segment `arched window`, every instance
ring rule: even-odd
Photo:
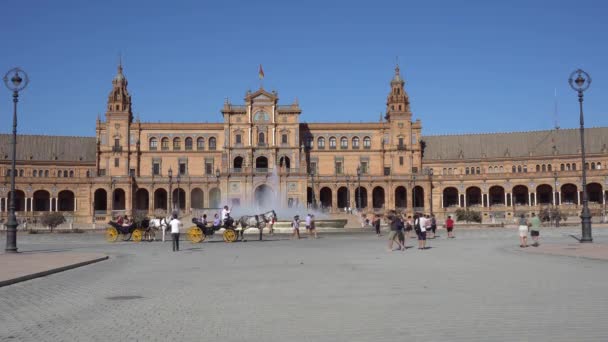
[[[336,138],[334,137],[330,137],[329,140],[329,148],[331,149],[335,149],[336,147]]]
[[[371,147],[371,138],[369,137],[364,137],[363,141],[363,145],[365,149],[370,149]]]
[[[313,147],[313,139],[314,141],[313,137],[309,137],[311,136],[307,137],[305,141],[306,145],[306,147],[311,148]]]
[[[165,137],[161,139],[161,149],[164,150],[168,150],[169,148],[169,139]]]
[[[65,170],[63,172],[63,177],[66,178],[68,177],[68,172],[69,171]]]
[[[157,150],[157,142],[158,144],[157,138],[154,138],[154,137],[150,139],[149,144],[149,149],[152,150]]]
[[[209,150],[216,150],[216,139],[215,137],[211,137],[210,139],[209,137]]]
[[[262,145],[265,144],[265,136],[264,132],[259,132],[258,135],[258,144]]]
[[[512,173],[516,173],[517,171],[516,166],[512,166]]]
[[[524,165],[523,168],[523,172],[526,173],[528,172],[527,167],[527,165]]]
[[[39,170],[38,173],[39,177],[43,177],[43,170]]]
[[[69,172],[69,177],[72,178],[74,177],[74,172],[75,171],[71,170]]]
[[[325,138],[323,137],[319,137],[317,141],[318,148],[320,149],[324,149],[325,147]]]
[[[570,171],[571,169],[571,164],[567,163],[569,164],[566,164],[566,171]]]
[[[446,175],[447,173],[447,169],[445,168],[443,168],[442,173],[442,175]]]
[[[341,150],[342,149],[347,149],[348,147],[348,139],[346,137],[342,137],[340,141]]]
[[[592,162],[591,165],[591,169],[593,170],[597,169],[596,168],[595,162]]]
[[[359,137],[354,137],[352,140],[352,148],[354,149],[358,149],[359,147],[360,141]]]
[[[536,168],[536,172],[540,172],[541,170],[540,164],[539,166],[537,163]]]
[[[601,162],[597,162],[596,167],[598,170],[601,169]]]
[[[544,163],[542,166],[542,172],[546,172],[546,166]]]
[[[481,171],[480,167],[477,167],[476,169],[476,173],[479,174],[481,173]]]
[[[204,138],[200,137],[198,138],[197,139],[197,150],[204,150]]]
[[[572,170],[575,171],[577,170],[577,166],[576,165],[578,164],[574,163],[572,165]]]
[[[181,138],[177,137],[173,139],[173,150],[181,150]]]
[[[37,177],[37,170],[33,170],[33,177]]]
[[[62,171],[60,170],[57,171],[57,176],[58,178],[62,177]]]
[[[45,177],[49,177],[49,170],[45,170]]]
[[[188,137],[185,140],[185,149],[188,150],[192,150],[193,146],[193,142],[192,138]]]
[[[552,170],[552,165],[550,164],[547,165],[547,169],[550,173]]]
[[[465,170],[465,174],[468,175],[469,175],[470,169],[469,171],[469,167],[466,167]]]
[[[281,137],[281,144],[288,144],[288,134],[282,134]]]
[[[242,144],[242,135],[240,134],[236,134],[235,137],[235,144],[240,145],[238,144]]]
[[[504,170],[503,166],[500,166],[499,169],[501,173],[504,171]]]

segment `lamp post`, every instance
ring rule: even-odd
[[[215,175],[217,183],[218,190],[220,187],[220,178],[221,174],[219,169],[218,167],[215,171]],[[220,206],[221,198],[217,199],[216,198],[216,203],[214,203],[216,207],[219,206]],[[221,195],[221,191],[220,189],[220,193]]]
[[[173,214],[173,210],[172,193],[172,177],[173,173],[171,168],[170,167],[168,171],[169,183],[169,206],[170,214]]]
[[[317,208],[315,192],[314,187],[314,181],[315,169],[313,168],[310,169],[311,183],[311,190],[312,194],[311,199],[312,208],[315,209]]]
[[[553,222],[553,216],[554,214],[558,214],[558,208],[559,198],[560,192],[558,192],[558,173],[554,171],[553,173],[554,181],[554,198],[553,207],[554,207],[551,214],[551,222]],[[561,215],[556,215],[555,218],[555,223],[556,227],[559,227],[559,222],[561,218]]]
[[[350,202],[350,175],[348,175],[346,176],[347,192],[347,213],[350,214],[351,205]]]
[[[412,203],[413,213],[415,216],[416,212],[416,190],[415,192],[416,184],[416,177],[414,174],[412,177]]]
[[[13,68],[6,73],[3,80],[7,88],[13,92],[13,128],[11,146],[12,150],[11,163],[11,180],[9,210],[9,214],[7,222],[7,236],[5,252],[10,253],[17,253],[17,222],[15,212],[15,184],[16,162],[16,145],[17,123],[17,106],[19,94],[21,90],[25,89],[29,82],[29,78],[25,72],[19,68]]]
[[[581,216],[582,234],[580,241],[582,243],[589,243],[593,241],[592,235],[591,218],[591,214],[588,207],[588,200],[586,178],[586,159],[585,152],[584,129],[583,102],[583,92],[589,88],[591,81],[590,77],[585,71],[578,69],[570,75],[568,81],[570,85],[578,94],[580,118],[581,157],[582,161],[582,177],[583,199],[583,207]]]
[[[432,195],[433,183],[432,184],[433,169],[431,168],[426,168],[424,172],[425,172],[425,174],[429,176],[430,188],[429,194],[430,200],[430,206],[429,208],[431,216],[433,213],[433,199]]]
[[[178,217],[180,212],[181,207],[180,196],[180,186],[181,176],[179,172],[178,173],[176,178],[177,182],[177,209]]]
[[[359,165],[356,170],[357,174],[358,181],[357,196],[356,201],[357,199],[357,210],[359,211],[361,208],[361,195],[360,197],[361,188],[360,183],[361,175],[362,169],[361,171],[361,166]]]

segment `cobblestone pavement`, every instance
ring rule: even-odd
[[[525,253],[519,250],[516,229],[456,230],[456,239],[445,239],[445,230],[440,238],[430,241],[431,249],[423,251],[411,248],[404,252],[386,252],[386,236],[379,238],[371,234],[324,235],[318,240],[291,241],[285,236],[275,237],[268,241],[227,244],[217,241],[194,245],[182,240],[182,252],[172,254],[170,243],[105,243],[101,234],[19,235],[19,250],[98,252],[110,254],[110,260],[41,278],[0,288],[0,341],[396,341],[608,341],[608,261]],[[543,243],[571,242],[569,235],[580,233],[577,229],[542,230]],[[596,241],[608,242],[608,230],[593,230]]]

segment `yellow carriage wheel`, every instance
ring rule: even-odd
[[[237,239],[237,234],[235,230],[231,229],[226,229],[223,234],[223,238],[225,242],[230,242],[228,243],[235,242]]]
[[[204,241],[205,237],[201,229],[196,226],[191,226],[187,231],[187,239],[193,243],[199,243],[203,241]]]
[[[141,242],[143,237],[143,231],[140,229],[135,229],[132,234],[132,238],[134,242]]]
[[[110,242],[114,242],[117,240],[118,236],[118,232],[116,228],[112,227],[108,227],[106,230],[105,237],[106,235],[106,241]]]

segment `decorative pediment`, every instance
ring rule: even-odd
[[[269,122],[270,120],[270,115],[266,112],[263,110],[259,110],[254,114],[253,121],[256,122]]]

